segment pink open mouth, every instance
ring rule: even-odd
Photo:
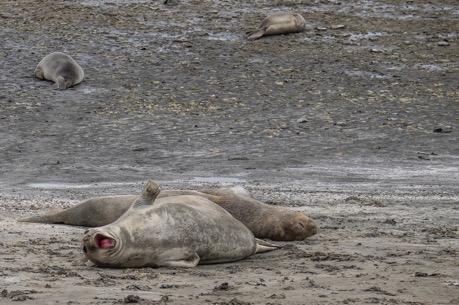
[[[116,241],[112,238],[101,234],[97,234],[95,237],[96,246],[102,249],[109,249],[115,247],[116,243]]]

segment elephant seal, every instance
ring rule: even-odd
[[[200,191],[213,196],[206,197],[216,203],[230,213],[250,229],[257,238],[265,238],[277,241],[284,241],[303,240],[317,233],[318,229],[314,221],[303,213],[276,206],[269,205],[261,202],[255,199],[239,193],[235,193],[230,189],[218,189],[214,190],[210,189]]]
[[[251,33],[248,38],[252,40],[258,39],[264,36],[282,34],[294,33],[303,31],[305,28],[305,20],[303,16],[297,13],[276,13],[265,18],[262,22],[258,30]]]
[[[250,229],[257,238],[265,238],[278,241],[302,240],[317,233],[317,226],[314,221],[303,213],[275,206],[268,205],[250,197],[250,193],[242,187],[208,189],[199,191],[191,190],[164,190],[159,194],[158,198],[186,195],[201,196],[221,206]],[[125,213],[139,197],[135,195],[120,195],[116,196],[97,197],[89,199],[67,209],[53,212],[18,220],[22,222],[65,224],[78,226],[95,227],[111,224]]]
[[[160,191],[158,185],[151,180],[146,183],[142,196],[116,221],[108,225],[87,230],[83,238],[83,250],[87,258],[97,266],[117,268],[148,267],[194,267],[199,264],[208,264],[237,261],[254,254],[274,250],[280,247],[262,241],[258,242],[251,231],[222,208],[204,197],[190,195],[174,196],[157,198]]]
[[[54,81],[56,84],[56,89],[63,90],[73,86],[77,84],[81,83],[84,78],[84,72],[80,65],[70,56],[60,52],[54,52],[49,54],[42,59],[37,66],[35,70],[35,76],[40,79],[44,79]]]

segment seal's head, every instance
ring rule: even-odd
[[[151,180],[146,183],[142,196],[133,204],[129,210],[116,221],[106,226],[90,229],[85,232],[83,239],[83,251],[88,259],[98,266],[118,268],[125,267],[141,267],[149,264],[149,259],[157,248],[148,249],[143,242],[151,237],[151,232],[147,232],[143,224],[144,215],[143,211],[145,207],[152,205],[160,191],[159,185],[155,182]]]
[[[122,254],[124,246],[123,239],[121,235],[121,231],[115,226],[108,226],[92,229],[86,231],[82,241],[83,243],[83,250],[87,258],[98,266],[113,267],[117,267],[123,259],[123,255]]]
[[[295,22],[298,27],[302,29],[306,26],[305,25],[306,22],[303,16],[299,14],[294,14]]]
[[[304,214],[300,212],[293,212],[293,214],[288,215],[283,222],[284,240],[303,240],[306,238],[316,234],[318,230],[317,226],[313,220]]]

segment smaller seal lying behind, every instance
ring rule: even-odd
[[[258,30],[251,33],[248,39],[254,40],[260,38],[264,36],[282,34],[294,33],[303,31],[305,28],[305,20],[301,14],[295,13],[276,13],[264,19],[261,24]]]
[[[138,267],[195,267],[198,263],[207,264],[237,261],[253,254],[274,250],[279,247],[263,241],[256,240],[251,231],[222,208],[204,197],[189,195],[165,197],[157,199],[159,192],[159,186],[154,182],[150,180],[146,185],[142,195],[130,208],[127,212],[114,222],[105,226],[87,230],[83,239],[83,249],[87,258],[98,266],[119,268]]]
[[[234,188],[227,189],[221,188],[217,189],[200,190],[203,194],[208,194],[207,198],[216,203],[230,213],[250,229],[256,237],[269,239],[277,241],[286,241],[303,240],[316,234],[318,230],[316,223],[302,212],[294,211],[281,207],[269,205],[252,198]]]
[[[75,85],[81,83],[84,78],[84,72],[80,65],[70,56],[60,52],[54,52],[49,54],[42,59],[37,66],[35,70],[35,76],[40,79],[44,79],[54,81],[56,84],[56,89],[63,90]]]

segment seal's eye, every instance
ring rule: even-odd
[[[113,238],[106,236],[102,234],[97,234],[95,237],[95,241],[98,248],[103,249],[109,249],[115,247],[116,243],[116,242]]]

